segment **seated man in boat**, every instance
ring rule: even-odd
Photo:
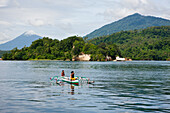
[[[61,75],[61,77],[64,77],[65,75],[64,70],[62,70]]]
[[[70,79],[73,80],[75,80],[74,75],[74,71],[71,71]]]

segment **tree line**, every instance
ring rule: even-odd
[[[60,41],[56,39],[54,39],[54,40],[47,37],[45,37],[42,39],[37,40],[33,42],[32,43],[30,47],[24,47],[21,49],[19,49],[15,48],[10,51],[10,53],[5,53],[2,58],[5,60],[24,60],[41,59],[60,60],[72,60],[73,57],[77,57],[78,55],[82,53],[87,54],[91,54],[91,60],[96,61],[104,61],[108,55],[109,56],[113,58],[114,60],[117,55],[121,56],[121,53],[117,45],[113,44],[99,43],[101,44],[95,45],[91,43],[86,43],[84,39],[81,37],[73,36],[71,37],[67,37],[69,38]]]

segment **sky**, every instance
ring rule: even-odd
[[[0,44],[4,43],[13,39],[27,31],[33,31],[37,34],[44,37],[48,37],[61,40],[67,38],[67,37],[76,35],[80,36],[84,36],[97,29],[105,25],[113,22],[135,13],[139,13],[146,16],[154,16],[164,18],[170,20],[170,0],[0,0]]]

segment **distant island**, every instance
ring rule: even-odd
[[[90,60],[93,61],[100,61],[113,60],[117,57],[115,56],[125,57],[130,59],[131,58],[134,60],[170,60],[169,48],[170,46],[170,26],[163,26],[159,27],[150,27],[146,29],[135,30],[127,31],[123,31],[111,34],[106,36],[100,37],[95,38],[90,40],[86,40],[81,37],[73,36],[66,39],[60,41],[56,39],[51,39],[47,37],[42,38],[44,39],[39,39],[33,42],[32,42],[31,46],[20,49],[15,48],[10,51],[10,53],[7,53],[3,54],[3,60],[36,60],[40,59],[61,60],[65,60],[69,61],[76,60],[78,56],[83,54],[86,55],[90,55]]]

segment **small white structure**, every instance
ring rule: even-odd
[[[126,59],[124,58],[120,58],[118,55],[116,58],[116,61],[126,61]]]
[[[89,61],[90,59],[90,54],[81,54],[83,55],[79,55],[78,58],[80,61]]]
[[[90,54],[86,54],[82,53],[80,55],[76,57],[76,56],[72,58],[72,61],[90,61],[91,57],[90,59]]]

